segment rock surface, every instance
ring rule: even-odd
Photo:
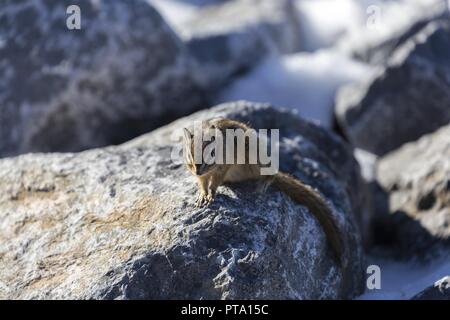
[[[238,299],[260,298],[289,299],[335,298],[342,279],[319,224],[305,207],[295,204],[284,195],[273,190],[264,195],[255,193],[255,185],[249,183],[219,188],[216,200],[210,207],[197,209],[193,206],[197,190],[194,177],[190,175],[179,160],[171,160],[171,153],[180,147],[178,132],[194,120],[223,116],[248,121],[256,128],[280,128],[281,169],[295,175],[319,190],[326,198],[341,229],[345,233],[346,259],[351,262],[352,276],[349,297],[361,294],[364,284],[363,255],[358,228],[354,216],[361,204],[358,192],[360,181],[358,168],[351,151],[339,138],[314,124],[306,122],[287,111],[281,111],[266,105],[239,102],[219,106],[182,119],[121,146],[96,149],[75,154],[34,154],[0,160],[0,298],[50,298],[141,299],[145,298]]]
[[[344,88],[339,92],[336,101],[336,114],[339,122],[345,133],[355,146],[378,155],[382,155],[397,148],[407,142],[416,140],[424,134],[429,133],[450,122],[450,49],[450,21],[446,20],[430,22],[424,29],[397,49],[389,60],[386,67],[381,70],[378,74],[367,81]]]
[[[250,69],[268,55],[280,53],[290,53],[300,50],[300,28],[292,0],[237,0],[214,6],[210,6],[200,10],[194,17],[182,26],[182,31],[180,35],[185,41],[192,55],[198,63],[196,70],[200,81],[209,86],[218,87],[228,81],[231,77]]]
[[[423,291],[412,298],[414,300],[450,300],[450,276],[447,276],[436,282],[433,286],[431,286]]]
[[[93,147],[120,143],[158,126],[178,116],[192,112],[202,102],[202,95],[191,75],[188,55],[182,43],[152,7],[144,1],[86,0],[76,1],[81,13],[81,30],[69,30],[66,26],[66,9],[73,1],[49,1],[45,0],[27,1],[6,0],[2,2],[0,17],[0,137],[0,156],[9,156],[32,151],[76,151]]]
[[[433,248],[449,245],[450,229],[450,124],[432,134],[425,136],[416,142],[407,144],[398,150],[380,159],[377,170],[377,179],[387,196],[387,207],[390,214],[381,218],[380,236],[389,239],[389,244],[395,248],[398,255],[408,257],[414,255],[425,256],[434,252]]]

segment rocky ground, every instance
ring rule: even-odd
[[[6,1],[0,8],[0,299],[46,299],[350,299],[449,299],[448,278],[450,271],[450,11],[446,1],[432,0],[365,1],[299,0],[145,0],[77,1],[82,13],[82,30],[67,31],[65,8],[74,1]],[[345,259],[350,261],[351,277],[347,292],[340,291],[343,279],[329,249],[323,230],[309,210],[270,188],[266,194],[257,194],[253,183],[222,186],[214,203],[208,208],[194,208],[197,186],[179,158],[181,129],[199,120],[223,116],[246,122],[257,128],[280,129],[281,168],[316,189],[324,197],[345,240]],[[381,266],[382,289],[366,290],[367,265]],[[382,23],[375,29],[368,25],[367,9],[371,4],[382,11]]]

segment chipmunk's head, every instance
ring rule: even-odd
[[[184,128],[183,142],[184,144],[184,161],[189,171],[196,176],[202,176],[211,173],[220,166],[215,161],[215,135],[210,135],[207,141],[204,135],[192,133],[186,128]]]

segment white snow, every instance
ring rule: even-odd
[[[199,9],[199,7],[193,4],[189,4],[188,2],[184,2],[175,0],[145,0],[149,3],[156,9],[165,20],[178,34],[182,33],[183,24],[190,20],[194,18],[195,14]]]
[[[381,300],[388,299],[392,300],[407,299],[411,298],[444,277],[450,275],[450,256],[448,253],[424,265],[414,261],[402,262],[371,258],[370,264],[374,264],[380,266],[381,270],[381,289],[367,290],[364,294],[357,298],[361,300]]]
[[[323,48],[332,46],[339,38],[348,33],[352,29],[359,28],[365,21],[365,11],[359,1],[351,0],[342,0],[338,1],[332,0],[297,0],[295,4],[299,12],[299,20],[301,25],[303,38],[301,39],[306,51],[314,51]]]
[[[376,163],[378,159],[376,155],[365,150],[360,149],[356,148],[354,151],[354,156],[358,163],[359,163],[361,170],[361,174],[365,181],[367,182],[371,182],[375,180],[376,170]]]
[[[372,68],[349,58],[332,50],[324,50],[314,53],[300,53],[282,56],[275,56],[268,59],[253,71],[235,81],[219,95],[217,102],[222,102],[243,99],[258,102],[267,102],[276,106],[297,109],[301,115],[306,118],[318,120],[323,125],[330,126],[335,93],[340,86],[364,78],[372,72]]]

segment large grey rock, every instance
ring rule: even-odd
[[[297,15],[292,0],[235,0],[219,5],[206,7],[195,14],[193,19],[189,20],[180,28],[181,34],[198,65],[196,69],[199,81],[210,87],[219,87],[229,81],[231,77],[247,71],[253,67],[265,57],[272,54],[289,53],[301,50],[301,34]]]
[[[359,186],[358,168],[350,150],[338,137],[315,125],[304,121],[287,111],[280,111],[266,105],[239,102],[222,105],[187,117],[123,145],[73,154],[35,154],[0,160],[0,298],[69,298],[128,299],[147,298],[236,299],[263,298],[282,299],[343,298],[337,294],[342,279],[319,224],[305,207],[296,204],[274,189],[263,195],[256,193],[254,183],[220,187],[215,203],[207,208],[195,209],[194,204],[197,190],[194,177],[190,175],[179,160],[171,160],[171,152],[181,144],[176,139],[181,128],[192,124],[194,120],[223,116],[248,121],[257,128],[281,128],[281,168],[295,175],[321,191],[333,209],[333,214],[345,236],[346,253],[344,258],[350,262],[352,278],[347,298],[360,294],[364,287],[363,256],[359,232],[353,215],[361,204],[357,193]]]
[[[437,22],[431,22],[420,32],[397,49],[388,62],[387,66],[367,81],[346,87],[339,91],[336,103],[336,115],[343,130],[353,144],[359,148],[381,155],[397,148],[406,142],[416,140],[424,134],[431,132],[450,122],[450,21],[444,20]]]
[[[45,0],[25,1],[8,0],[2,2],[0,17],[0,157],[33,151],[75,151],[92,147],[119,143],[152,129],[178,116],[192,112],[201,103],[201,93],[191,76],[188,56],[181,42],[153,8],[144,1],[134,0],[128,1],[110,0],[49,1]],[[73,4],[79,5],[81,12],[81,30],[68,30],[66,26],[66,8]]]
[[[396,250],[397,256],[430,256],[444,247],[448,247],[450,234],[450,124],[434,133],[423,137],[419,141],[407,144],[398,150],[385,156],[379,160],[377,171],[377,179],[386,195],[388,215],[379,217],[378,237],[388,238],[387,243]]]
[[[450,300],[450,276],[446,276],[435,283],[412,298],[414,300]]]

